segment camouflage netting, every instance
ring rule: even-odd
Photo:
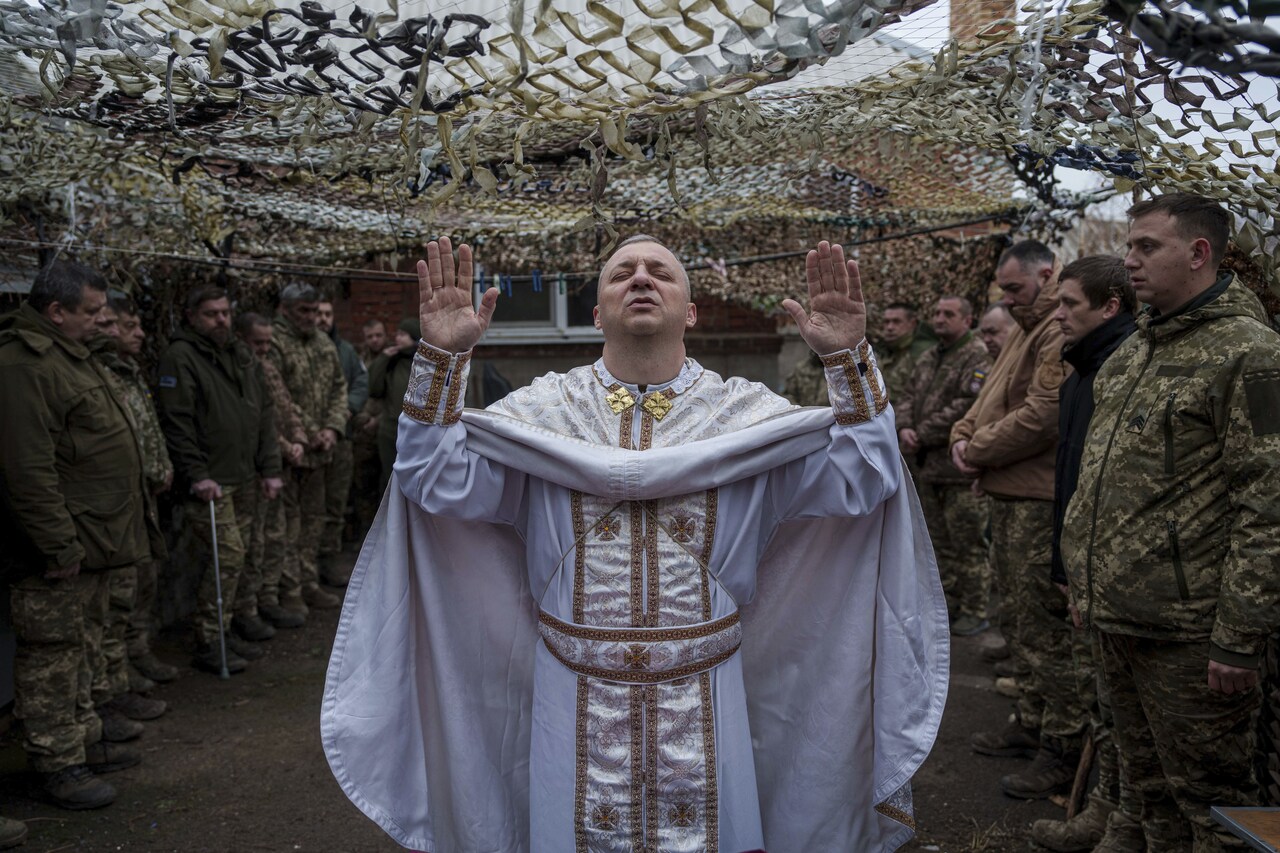
[[[1149,7],[1081,2],[1027,7],[1015,21],[995,22],[964,46],[951,41],[934,57],[895,47],[884,28],[926,13],[929,0],[644,0],[439,4],[435,16],[410,3],[277,5],[263,0],[198,0],[120,4],[97,0],[0,0],[0,235],[12,249],[52,243],[130,256],[114,265],[134,270],[154,254],[355,267],[383,254],[416,254],[424,240],[443,232],[484,240],[494,263],[519,275],[566,238],[575,246],[553,260],[564,271],[592,270],[580,247],[601,250],[619,231],[676,234],[694,257],[733,259],[789,251],[818,235],[854,241],[927,231],[894,250],[915,282],[923,269],[981,271],[992,250],[946,225],[1003,222],[1027,235],[1052,236],[1067,228],[1084,201],[1055,187],[1051,166],[1059,164],[1107,175],[1117,191],[1195,191],[1222,199],[1238,217],[1237,243],[1271,281],[1277,232],[1276,59],[1280,37],[1241,8],[1167,3]],[[710,290],[766,304],[783,293],[777,263],[695,275]],[[824,68],[844,60],[851,69],[837,86],[796,86]]]

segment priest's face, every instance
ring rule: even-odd
[[[606,340],[618,337],[648,338],[665,337],[681,341],[685,330],[696,324],[696,306],[690,302],[687,274],[672,252],[657,242],[645,241],[624,245],[609,259],[601,273],[598,289],[598,303],[594,310],[595,326],[604,331]]]

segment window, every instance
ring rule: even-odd
[[[477,268],[475,297],[478,301],[482,290],[496,285],[501,292],[493,320],[481,344],[574,342],[601,340],[602,334],[594,328],[593,310],[596,303],[597,282],[594,277],[586,279],[537,273],[493,279],[482,267]]]

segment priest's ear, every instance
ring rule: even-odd
[[[687,305],[686,321],[685,322],[686,328],[692,328],[696,325],[697,319],[697,309],[696,304],[689,302]]]

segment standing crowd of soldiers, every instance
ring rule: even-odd
[[[199,579],[193,616],[193,667],[216,674],[225,668],[235,674],[260,657],[277,630],[302,627],[311,608],[336,608],[348,577],[336,557],[370,523],[394,456],[395,417],[408,380],[400,369],[417,343],[417,330],[407,322],[389,347],[381,321],[365,324],[363,353],[337,335],[332,303],[308,283],[284,287],[275,319],[247,312],[235,315],[225,289],[198,287],[185,298],[182,322],[159,357],[154,392],[140,362],[145,336],[138,307],[87,266],[64,260],[43,267],[22,307],[0,320],[0,521],[5,547],[0,569],[9,588],[17,645],[14,663],[15,715],[22,723],[22,745],[50,800],[67,809],[89,809],[110,805],[117,793],[100,775],[136,765],[143,756],[133,743],[168,707],[150,691],[179,677],[180,669],[156,657],[150,645],[157,627],[157,572],[167,565],[180,572],[180,554],[170,560],[171,517],[188,531]],[[18,821],[0,821],[0,845],[26,831]]]
[[[999,780],[1006,796],[1033,800],[1069,793],[1079,770],[1097,766],[1097,781],[1082,809],[1067,820],[1038,820],[1029,829],[1037,849],[1107,853],[1203,853],[1250,848],[1210,817],[1211,805],[1260,805],[1255,713],[1263,702],[1258,673],[1265,645],[1280,627],[1280,342],[1259,299],[1222,265],[1231,222],[1221,205],[1196,195],[1168,194],[1133,205],[1126,257],[1092,255],[1062,265],[1049,248],[1035,241],[1016,242],[999,259],[995,278],[1003,297],[974,323],[972,304],[958,295],[943,295],[932,308],[933,345],[917,353],[914,309],[897,303],[884,310],[877,350],[897,419],[901,449],[914,477],[936,552],[955,636],[975,636],[997,623],[1004,642],[986,646],[983,657],[995,665],[997,691],[1017,700],[1005,725],[971,734],[970,746],[979,755],[1027,758],[1026,767]],[[801,363],[787,385],[788,396],[800,404],[826,405],[809,364]]]

